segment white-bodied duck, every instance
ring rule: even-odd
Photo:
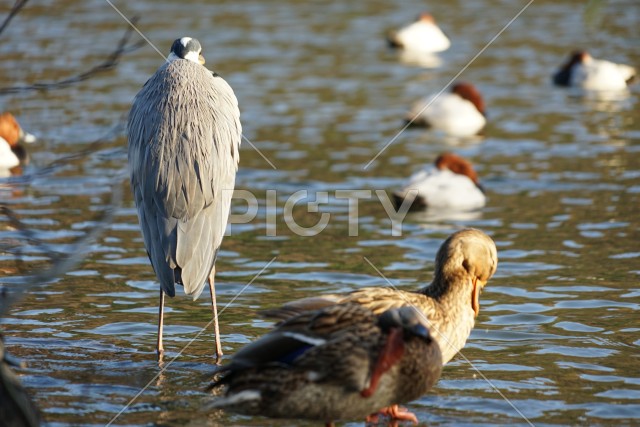
[[[432,15],[428,13],[421,13],[416,21],[396,31],[391,32],[387,37],[388,42],[390,46],[412,51],[424,53],[434,53],[447,50],[451,44],[449,39],[437,25]]]
[[[21,165],[27,164],[29,159],[28,152],[23,144],[35,142],[36,138],[22,129],[16,119],[11,113],[5,112],[0,115],[0,177],[6,177],[12,174],[11,170]]]
[[[454,211],[470,211],[485,207],[486,197],[476,172],[469,161],[453,153],[445,152],[437,157],[433,165],[414,174],[402,189],[393,193],[393,199],[398,209],[405,203],[410,203],[409,210],[415,210],[424,209]]]
[[[461,82],[454,85],[449,93],[444,92],[439,95],[435,94],[416,102],[405,117],[405,121],[413,126],[422,126],[443,132],[448,135],[460,137],[466,137],[479,134],[486,124],[485,111],[485,104],[482,96],[478,90],[472,83]]]
[[[636,70],[631,66],[593,58],[587,51],[577,51],[572,53],[569,59],[553,76],[553,83],[559,86],[572,87],[576,87],[587,90],[600,91],[618,91],[626,89],[628,85],[636,76]]]

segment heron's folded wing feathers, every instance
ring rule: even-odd
[[[132,169],[132,186],[142,193],[138,199],[144,206],[147,221],[155,217],[158,234],[147,225],[142,227],[149,254],[157,273],[165,267],[183,269],[180,273],[186,292],[198,295],[204,285],[204,280],[211,270],[225,230],[237,166],[237,158],[228,154],[239,147],[241,130],[237,102],[230,87],[221,79],[215,77],[203,67],[189,61],[173,61],[160,68],[136,97],[130,113],[128,128],[129,138],[129,156]]]

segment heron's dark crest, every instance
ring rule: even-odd
[[[195,51],[196,57],[202,52],[202,47],[200,43],[197,39],[189,37],[183,37],[174,41],[171,47],[170,53],[181,59],[187,59],[188,54]]]

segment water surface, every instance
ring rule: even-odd
[[[385,48],[384,32],[411,19],[425,7],[422,2],[219,1],[214,4],[139,0],[115,3],[127,16],[140,15],[139,29],[164,53],[174,38],[188,34],[200,39],[209,64],[231,84],[240,102],[244,134],[269,161],[244,141],[236,187],[252,191],[260,207],[250,223],[231,225],[217,264],[217,291],[224,310],[220,318],[224,351],[229,354],[266,331],[269,326],[256,313],[294,298],[386,284],[365,257],[399,288],[413,289],[431,280],[435,252],[449,233],[466,226],[478,227],[493,236],[499,249],[500,267],[482,295],[482,310],[464,352],[447,365],[435,390],[408,406],[427,425],[601,425],[637,425],[640,412],[639,246],[640,138],[638,85],[618,100],[587,99],[550,86],[550,74],[573,48],[589,48],[594,56],[640,65],[640,9],[634,0],[598,2],[586,9],[582,4],[536,0],[459,78],[474,82],[487,99],[489,124],[482,139],[452,140],[418,130],[405,131],[365,170],[365,166],[401,130],[403,113],[414,99],[439,90],[523,8],[525,1],[432,2],[431,10],[452,40],[452,48],[427,67]],[[177,357],[160,376],[154,355],[158,286],[144,249],[126,176],[125,138],[121,134],[97,146],[90,154],[64,163],[51,174],[11,188],[1,196],[55,250],[62,251],[92,228],[110,202],[111,184],[120,179],[125,198],[113,222],[91,248],[84,262],[59,280],[32,290],[1,322],[10,352],[29,363],[20,376],[51,425],[105,425],[131,402],[114,425],[304,425],[202,410],[213,362],[212,328],[197,336],[211,318],[206,291],[197,302],[180,296],[167,302],[165,334],[166,359]],[[109,133],[129,107],[134,95],[163,60],[155,50],[148,46],[124,57],[117,69],[63,90],[23,93],[0,98],[1,109],[15,112],[25,129],[39,136],[27,174],[83,149]],[[3,86],[64,79],[100,62],[113,49],[127,25],[106,1],[31,2],[2,35]],[[376,195],[359,202],[357,235],[350,236],[348,200],[336,197],[336,190],[392,190],[443,150],[453,150],[474,162],[489,196],[487,207],[477,214],[452,218],[416,214],[406,218],[399,237]],[[330,197],[320,210],[332,214],[325,231],[313,237],[296,235],[282,218],[287,198],[298,190],[327,191]],[[5,282],[43,265],[43,254],[27,245],[21,253],[0,253]],[[303,227],[315,224],[320,216],[297,207],[293,216]],[[17,239],[16,234],[3,224],[0,239]],[[233,212],[242,213],[246,206],[238,201]]]

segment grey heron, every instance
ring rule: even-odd
[[[214,283],[215,263],[227,224],[238,164],[241,139],[241,127],[238,103],[233,91],[223,78],[205,68],[199,41],[188,36],[174,41],[168,59],[145,84],[135,98],[129,114],[127,126],[129,163],[132,189],[145,244],[150,261],[160,283],[160,292],[157,351],[160,360],[164,350],[162,341],[164,296],[175,296],[175,284],[182,284],[185,293],[197,300],[207,281],[210,287],[216,345],[216,364],[222,355]]]

